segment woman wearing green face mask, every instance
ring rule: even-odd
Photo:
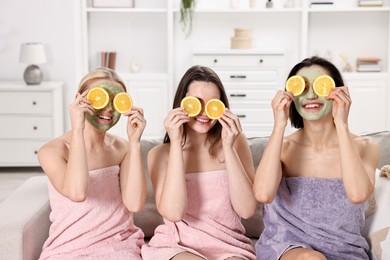
[[[38,156],[42,167],[49,179],[49,192],[52,211],[50,216],[52,223],[49,236],[44,245],[40,259],[77,259],[82,257],[90,259],[140,259],[140,248],[144,243],[142,231],[134,225],[132,212],[141,211],[146,198],[146,181],[143,168],[140,140],[146,124],[141,108],[135,107],[123,114],[128,118],[127,130],[128,140],[107,133],[107,131],[118,122],[120,115],[114,108],[112,103],[115,95],[122,92],[126,92],[126,86],[114,71],[106,68],[99,68],[86,75],[81,81],[78,93],[69,108],[71,123],[70,131],[44,145],[39,151]],[[101,109],[94,109],[86,97],[90,89],[97,86],[103,88],[109,94],[109,103]]]
[[[293,67],[288,77],[299,75],[305,80],[305,89],[302,94],[295,96],[286,91],[278,91],[272,102],[274,117],[274,128],[256,173],[254,185],[254,192],[258,201],[264,204],[264,221],[265,229],[256,245],[257,259],[368,259],[368,245],[361,233],[364,222],[364,203],[374,190],[375,170],[380,157],[379,146],[367,139],[351,133],[348,126],[348,117],[351,101],[348,89],[344,84],[341,74],[333,64],[326,60],[318,57],[312,57],[304,60]],[[325,97],[318,96],[313,90],[313,83],[316,78],[325,74],[334,79],[336,87]],[[292,124],[298,130],[288,136],[283,137],[289,116]]]

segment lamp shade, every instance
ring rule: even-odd
[[[32,64],[42,64],[47,62],[44,46],[42,43],[23,43],[21,46],[19,61],[23,63]]]

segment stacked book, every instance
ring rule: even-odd
[[[357,71],[360,72],[380,72],[382,69],[382,67],[380,63],[380,59],[375,57],[359,57],[361,58],[357,58]]]
[[[375,6],[379,7],[383,6],[383,0],[359,0],[359,6],[362,7],[375,7]]]
[[[116,56],[116,52],[101,52],[100,55],[100,66],[103,67],[107,67],[111,69],[115,70]]]
[[[335,1],[327,0],[311,0],[310,3],[310,7],[317,7],[322,6],[320,7],[329,6],[333,6],[334,2]]]

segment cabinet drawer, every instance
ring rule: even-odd
[[[251,82],[278,82],[278,79],[279,75],[278,70],[274,69],[276,70],[253,71],[238,70],[232,71],[222,71],[216,70],[216,72],[220,78],[223,83],[228,82],[236,82],[240,83]]]
[[[0,116],[0,121],[2,122],[2,126],[0,128],[0,138],[5,139],[9,138],[10,139],[14,138],[23,139],[34,139],[38,138],[49,139],[53,138],[53,134],[52,126],[53,122],[51,117],[36,117],[14,116]]]
[[[279,67],[283,66],[283,55],[243,55],[245,54],[235,55],[232,54],[228,55],[221,54],[209,55],[195,54],[193,57],[193,64],[211,67],[215,69],[218,68],[225,68],[230,67],[232,68],[249,67],[259,68],[264,67]]]
[[[237,88],[227,87],[226,90],[230,104],[239,103],[251,102],[253,105],[253,103],[264,104],[269,105],[271,108],[271,102],[276,93],[276,90],[272,88],[252,89]]]
[[[254,106],[246,107],[239,105],[232,104],[231,109],[232,112],[239,118],[242,125],[249,124],[273,124],[274,119],[273,118],[273,114],[271,106],[262,106],[256,107]]]
[[[40,166],[37,157],[37,153],[39,148],[47,142],[23,141],[19,140],[15,141],[9,140],[0,140],[0,166]]]
[[[44,114],[48,115],[52,113],[52,96],[50,92],[19,92],[5,91],[1,93],[0,114]]]

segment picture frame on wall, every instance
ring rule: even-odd
[[[92,3],[92,7],[97,8],[133,8],[134,6],[134,0],[93,0]]]

